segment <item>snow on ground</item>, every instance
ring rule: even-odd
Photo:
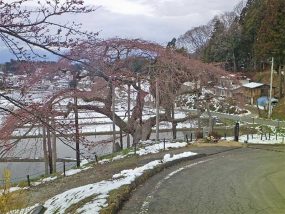
[[[105,132],[109,132],[113,131],[112,121],[108,118],[104,116],[97,113],[91,112],[82,112],[80,113],[79,114],[79,123],[83,125],[80,126],[80,130],[82,133]],[[197,121],[195,120],[189,120],[178,124],[177,128],[193,128],[197,127]],[[13,136],[22,136],[28,131],[31,124],[26,124],[26,126],[22,128],[17,129],[13,132]],[[70,123],[74,119],[74,115],[70,113],[69,118],[57,118],[57,122],[62,122],[66,124]],[[42,130],[37,127],[35,128],[34,128],[29,132],[28,136],[39,135],[42,133]],[[173,125],[169,122],[161,122],[160,125],[160,129],[170,129]],[[175,118],[181,118],[186,117],[187,113],[182,111],[177,111],[176,115],[175,113]],[[145,115],[143,116],[143,120],[147,119],[151,117],[156,115],[151,113],[152,114]],[[118,115],[123,118],[125,116],[125,112],[117,112]],[[117,126],[115,126],[116,131],[118,131],[121,129]],[[5,122],[3,114],[2,116],[0,113],[0,120],[3,115],[3,122],[4,120]],[[155,125],[152,129],[154,130],[156,129]]]
[[[141,144],[145,147],[143,148],[138,149],[137,153],[139,156],[156,153],[164,149],[164,142],[156,143],[153,141],[149,140],[147,141],[142,141]],[[79,173],[83,171],[93,168],[91,166],[87,166],[85,165],[89,163],[89,161],[85,159],[80,162],[81,168],[77,169],[71,169],[66,171],[65,175],[68,176],[74,175]],[[114,157],[113,158],[100,160],[99,163],[102,164],[122,159],[130,155],[133,155],[134,153],[135,152],[131,151],[129,153],[124,155],[120,154]],[[165,146],[165,150],[169,150],[171,148],[179,148],[184,147],[188,144],[184,142],[180,143],[178,142],[174,143],[170,143],[169,141],[166,141]],[[57,179],[59,177],[55,176],[52,176],[54,177],[47,177],[31,183],[32,185],[33,186],[37,186]],[[11,186],[10,191],[11,192],[23,189],[27,189],[28,187],[23,188],[17,187],[12,187]],[[0,190],[0,196],[2,192]]]
[[[84,159],[82,160],[81,160],[80,164],[81,168],[67,170],[65,173],[65,176],[69,176],[77,174],[81,172],[82,171],[88,170],[88,169],[92,168],[91,166],[87,166],[85,165],[89,163],[89,161],[85,159]],[[62,174],[63,176],[63,173]]]
[[[170,155],[165,155],[162,160],[154,160],[143,166],[128,170],[124,170],[117,174],[113,175],[113,178],[109,180],[103,180],[103,181],[71,189],[55,196],[45,202],[44,206],[48,210],[44,213],[55,213],[56,211],[60,214],[65,212],[67,208],[91,196],[94,198],[91,201],[82,206],[81,208],[77,209],[77,213],[88,213],[92,214],[99,213],[102,207],[107,207],[107,200],[109,192],[122,186],[128,184],[132,183],[135,179],[143,174],[146,170],[150,170],[164,163],[185,157],[189,157],[197,154],[196,153],[188,152],[179,154],[175,155],[171,158]]]
[[[34,206],[29,207],[19,210],[14,210],[7,213],[8,214],[24,214],[31,213],[31,211],[33,211],[38,205],[39,207],[39,204],[35,204]]]
[[[80,171],[84,171],[93,168],[91,166],[87,167],[78,169],[71,169],[67,171],[66,171],[65,175],[68,176],[69,176],[82,172]]]
[[[38,181],[32,182],[31,184],[32,186],[36,186],[42,184],[55,180],[59,177],[55,176],[54,177],[50,177],[44,178]]]
[[[83,133],[98,132],[109,132],[113,131],[113,127],[111,123],[107,124],[91,125],[85,125],[81,128],[81,132]],[[181,123],[180,122],[177,126],[178,130],[180,128],[196,128],[197,126],[197,121],[195,120],[190,120],[192,121],[188,121]],[[172,126],[173,125],[169,122],[161,122],[159,126],[161,130],[162,129],[170,129]],[[116,131],[118,131],[121,129],[117,126],[115,126]],[[153,128],[152,126],[152,130],[154,130],[156,129],[155,125]]]
[[[130,154],[134,154],[134,152],[131,152],[125,155],[116,155],[116,156],[112,158],[104,159],[100,160],[99,163],[102,164],[108,163],[116,160],[122,159],[130,155]]]
[[[239,142],[243,143],[247,141],[249,143],[256,144],[280,144],[284,143],[284,137],[278,135],[276,140],[276,136],[272,134],[269,141],[269,135],[267,134],[266,138],[264,134],[262,137],[262,141],[261,139],[261,135],[254,134],[252,139],[252,135],[249,135],[247,140],[247,135],[243,135],[239,137]]]
[[[261,140],[261,134],[252,134],[254,135],[249,134],[248,136],[246,135],[239,136],[239,142],[241,143],[245,143],[245,142],[253,144],[283,144],[285,141],[284,137],[283,137],[279,135],[278,134],[277,138],[276,140],[276,135],[271,135],[270,139],[269,140],[269,135],[267,134],[266,138],[265,135],[263,135]],[[234,138],[232,137],[227,137],[226,140],[234,140]]]
[[[137,152],[137,154],[141,156],[142,155],[150,154],[154,153],[158,153],[160,151],[164,149],[164,144],[165,143],[161,142],[160,143],[148,146],[147,146],[144,148],[139,149]],[[187,144],[186,142],[178,143],[180,142],[174,143],[166,142],[165,145],[165,149],[167,150],[171,148],[179,148],[187,146]]]
[[[164,142],[156,143],[154,141],[148,140],[146,141],[141,141],[140,144],[145,146],[143,148],[139,148],[136,152],[136,154],[140,156],[144,155],[157,153],[164,149]],[[168,141],[166,141],[165,144],[165,150],[168,150],[172,148],[181,148],[187,146],[187,143],[185,142],[181,142],[172,143]],[[100,160],[99,163],[103,164],[106,163],[121,159],[122,159],[130,155],[132,155],[135,153],[132,151],[125,155],[120,154],[114,157],[113,158]]]
[[[19,187],[10,187],[9,190],[10,193],[13,192],[20,190],[27,189],[27,187],[23,188]],[[0,197],[4,192],[4,190],[0,190]]]

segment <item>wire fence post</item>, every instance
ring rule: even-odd
[[[188,134],[187,136],[186,134],[186,139],[188,145],[189,143]]]
[[[166,149],[165,146],[165,142],[166,144],[165,137],[163,141],[164,149],[165,150]]]
[[[29,188],[31,185],[30,181],[30,177],[31,176],[27,175],[27,180]]]
[[[65,177],[66,175],[66,167],[65,160],[63,160],[63,173]]]

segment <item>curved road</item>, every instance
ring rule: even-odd
[[[271,151],[271,147],[266,146],[258,149],[248,148],[238,149],[201,159],[182,163],[181,164],[167,169],[153,177],[135,191],[129,201],[125,204],[120,212],[122,214],[146,213],[157,214],[165,214],[170,213],[181,214],[185,213],[200,214],[239,214],[243,213],[274,214],[285,214],[285,158],[284,147],[276,147],[283,152]]]

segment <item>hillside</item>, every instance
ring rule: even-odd
[[[275,107],[274,108],[272,114],[272,118],[275,119],[285,120],[285,98],[280,98],[279,101],[278,105]],[[270,71],[265,71],[267,72],[259,72],[255,73],[252,77],[253,81],[260,82],[267,84],[270,84]],[[279,77],[277,73],[274,73],[273,80],[273,87],[275,88],[275,92],[273,96],[279,98],[279,88],[280,84],[279,81]],[[284,83],[283,86],[284,87]],[[284,88],[282,89],[284,90]]]
[[[272,118],[275,119],[285,120],[285,98],[281,98],[283,99],[280,99],[278,105],[273,109]]]
[[[263,72],[257,72],[252,76],[252,80],[256,82],[259,82],[264,83],[269,85],[270,83],[270,71],[267,71]],[[276,94],[272,95],[278,97],[279,95],[279,77],[277,73],[278,72],[274,72],[273,77],[273,85],[275,93]]]

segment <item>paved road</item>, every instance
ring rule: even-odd
[[[225,114],[214,112],[213,111],[213,115],[218,117],[221,118],[229,119],[242,122],[249,123],[264,125],[274,126],[279,127],[285,127],[285,122],[283,121],[267,119],[263,118],[259,118],[255,116],[251,115],[246,115],[242,116],[234,115]]]
[[[189,213],[194,214],[239,214],[243,213],[274,214],[285,214],[285,158],[284,147],[275,147],[276,150],[281,150],[281,152],[271,151],[271,147],[266,146],[264,150],[263,146],[257,149],[249,148],[243,148],[197,160],[183,163],[174,167],[172,167],[153,177],[134,192],[131,198],[123,207],[120,213],[125,214],[141,213],[162,214],[172,213],[179,214]]]
[[[243,116],[237,115],[232,115],[223,113],[215,112],[211,112],[213,116],[215,116],[221,119],[228,119],[232,120],[237,121],[248,123],[258,124],[263,125],[267,125],[279,127],[285,127],[285,121],[274,120],[262,118],[258,118],[257,115],[251,115],[253,114],[245,115],[241,115]],[[197,111],[195,110],[187,110],[190,112],[194,113]]]

